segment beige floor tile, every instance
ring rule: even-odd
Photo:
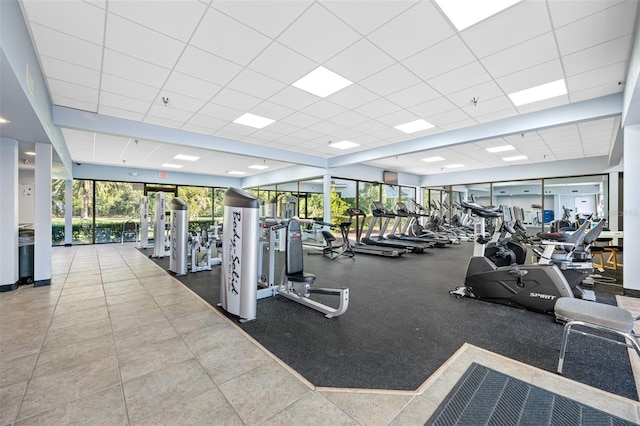
[[[397,426],[410,425],[424,425],[426,422],[436,410],[438,408],[439,404],[423,396],[417,396],[408,404],[406,408],[399,413],[396,417],[389,422],[389,425]]]
[[[67,327],[97,320],[103,319],[108,317],[108,313],[106,305],[87,309],[76,312],[69,312],[58,315],[54,315],[53,320],[52,318],[50,329],[55,329]]]
[[[128,280],[113,282],[108,282],[104,284],[104,291],[107,296],[114,296],[129,293],[142,291],[146,291],[145,287],[143,287],[137,279],[132,279]]]
[[[117,304],[130,302],[135,301],[149,300],[153,301],[153,300],[145,288],[141,286],[140,287],[141,290],[132,292],[114,295],[107,295],[106,299],[107,305],[113,305]]]
[[[180,403],[189,401],[194,397],[215,388],[214,384],[196,360],[190,360],[156,371],[123,384],[129,419],[133,425],[160,412],[168,407],[172,407]]]
[[[180,337],[175,337],[168,339],[162,340],[134,347],[118,350],[118,357],[122,381],[126,382],[149,373],[191,359],[195,357],[184,343]]]
[[[114,332],[117,332],[144,325],[147,325],[167,319],[159,307],[154,307],[156,308],[139,311],[134,311],[121,314],[112,314],[111,319],[112,327]]]
[[[57,425],[89,425],[96,426],[103,425],[107,426],[114,425],[128,425],[121,385],[116,385],[66,404],[56,407],[37,415],[16,423],[16,425],[40,425],[44,426]]]
[[[132,422],[132,425],[147,425],[151,426],[162,425],[226,425],[230,426],[237,425],[239,426],[244,424],[236,412],[225,399],[218,389],[214,388],[202,394],[196,396],[144,419],[140,419],[140,422]]]
[[[348,415],[337,407],[320,393],[316,392],[309,392],[303,396],[291,405],[278,413],[261,424],[265,426],[304,425],[302,424],[319,426],[348,425],[358,425],[358,423]]]
[[[110,338],[111,330],[111,324],[108,316],[104,318],[66,327],[54,329],[48,331],[46,337],[42,350],[47,351],[59,347],[63,347],[86,340],[102,336],[105,340]]]
[[[212,351],[199,355],[197,355],[200,362],[218,386],[228,381],[266,364],[270,364],[273,360],[260,349],[247,340],[234,342],[234,346],[228,345],[222,346]]]
[[[71,302],[66,302],[64,301],[56,306],[54,317],[55,318],[61,315],[80,311],[93,308],[106,307],[106,302],[104,298],[100,297],[98,298],[94,298],[83,300],[79,300]]]
[[[59,303],[68,303],[78,301],[86,300],[91,298],[104,297],[103,285],[99,284],[95,284],[97,285],[83,286],[81,287],[63,288],[62,293],[59,300]]]
[[[137,311],[153,309],[158,308],[158,307],[154,299],[149,296],[146,298],[136,300],[126,301],[122,303],[112,304],[108,307],[110,315],[113,316],[127,315],[129,313]]]
[[[115,355],[115,346],[110,336],[100,336],[95,338],[81,341],[76,343],[46,351],[40,353],[33,376],[37,377],[55,373],[67,369],[76,368],[93,361],[111,355]]]
[[[69,288],[81,286],[102,284],[102,277],[98,270],[94,273],[90,274],[69,274],[65,281],[65,287]]]
[[[153,277],[157,277],[166,274],[166,271],[155,267],[140,267],[130,266],[136,277],[140,278]]]
[[[102,277],[103,283],[123,281],[123,280],[136,279],[136,276],[127,268],[126,270],[118,269],[108,270],[102,271]]]
[[[114,385],[120,382],[117,366],[116,356],[107,356],[73,368],[67,369],[51,374],[34,378],[30,382],[23,402],[19,412],[18,419],[29,417],[62,405]]]
[[[161,306],[162,310],[169,319],[176,318],[182,316],[189,315],[198,312],[203,311],[207,311],[211,309],[209,305],[204,302],[200,300],[195,296],[191,296],[191,299],[177,299],[180,300],[185,300],[182,302]]]
[[[121,351],[125,349],[130,349],[167,339],[178,337],[177,333],[166,318],[156,322],[131,328],[114,333],[117,351]]]
[[[438,405],[449,393],[454,387],[465,373],[466,369],[447,368],[437,379],[436,378],[423,393],[422,397]]]
[[[0,388],[0,424],[3,425],[10,424],[16,418],[25,390],[27,387],[27,381],[23,382],[17,383],[7,387]]]
[[[155,288],[160,287],[169,286],[176,287],[182,285],[174,279],[165,272],[162,276],[140,277],[139,279],[140,283],[147,288]]]
[[[246,341],[246,337],[233,327],[226,324],[221,324],[213,327],[201,328],[182,336],[184,340],[194,354],[199,355],[227,346],[234,346]]]
[[[199,312],[194,314],[171,319],[172,324],[178,333],[185,334],[192,332],[199,329],[208,328],[213,328],[223,326],[229,326],[227,322],[218,313],[211,309],[211,310]]]
[[[36,333],[25,335],[25,334],[6,336],[3,335],[2,341],[0,343],[0,363],[38,353],[42,345],[46,331],[46,329],[43,329]],[[36,330],[30,330],[33,332]]]
[[[294,376],[270,358],[267,363],[219,386],[220,390],[238,413],[244,422],[248,424],[259,424],[275,415],[303,396],[312,391]]]
[[[388,394],[370,393],[332,392],[327,392],[323,395],[330,401],[359,423],[369,425],[377,424],[382,425],[386,424],[394,418],[414,396]]]
[[[473,347],[468,347],[466,351],[461,354],[454,367],[460,369],[461,364],[464,364],[464,372],[473,361],[486,367],[526,382],[530,383],[535,373],[535,368],[512,360],[494,353]],[[465,361],[469,361],[468,366]]]
[[[33,354],[6,361],[0,361],[0,388],[7,387],[19,383],[28,381],[33,371],[37,358],[37,354]]]
[[[147,289],[154,299],[155,299],[159,306],[163,306],[171,304],[185,302],[193,299],[196,297],[180,283],[172,283],[171,285],[167,285],[160,287],[147,287]]]

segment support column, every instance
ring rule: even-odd
[[[36,158],[35,177],[35,206],[34,229],[34,286],[50,285],[51,281],[52,225],[51,219],[52,217],[51,195],[52,175],[52,144],[35,143]]]
[[[64,240],[65,246],[71,246],[73,239],[72,230],[73,208],[73,180],[65,180],[65,202],[64,207],[65,223]]]
[[[18,186],[18,142],[12,139],[0,138],[0,188],[2,188],[2,200],[0,204],[0,292],[13,290],[17,288],[19,277],[18,244]]]
[[[324,197],[323,204],[323,221],[326,223],[331,223],[331,174],[324,174],[323,177],[323,193]]]
[[[640,186],[640,125],[624,127],[624,155],[623,159],[624,173],[623,195],[624,203],[623,215],[624,237],[625,244],[623,254],[623,266],[624,294],[635,296],[640,296],[640,261],[640,247],[637,243],[640,239],[640,196],[637,191]]]
[[[608,220],[607,224],[609,229],[612,231],[619,231],[619,218],[622,213],[619,209],[620,204],[619,195],[619,172],[614,172],[609,174],[609,180],[608,201],[609,205],[608,210]],[[612,243],[618,246],[619,242],[616,237]]]

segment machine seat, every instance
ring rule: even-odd
[[[561,242],[565,242],[568,241],[572,234],[561,232],[540,232],[536,234],[540,238],[544,240],[549,240]]]
[[[310,273],[302,272],[297,272],[299,273],[291,274],[286,276],[288,280],[289,281],[291,282],[308,283],[310,284],[316,281],[316,275]]]

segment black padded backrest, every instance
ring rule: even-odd
[[[601,232],[604,227],[604,220],[600,220],[595,226],[590,229],[587,233],[584,238],[584,244],[589,245],[595,241],[597,239]]]
[[[300,225],[297,219],[291,219],[287,226],[286,257],[286,275],[293,275],[302,273],[304,269],[303,260],[303,252]]]

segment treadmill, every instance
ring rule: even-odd
[[[391,247],[384,247],[366,244],[361,241],[363,227],[358,226],[359,222],[357,217],[363,217],[362,223],[364,226],[364,219],[366,215],[361,209],[349,208],[347,211],[351,219],[352,224],[354,222],[353,218],[356,217],[356,242],[350,246],[352,250],[357,253],[376,255],[391,257],[399,257],[408,252],[406,248],[402,249]]]
[[[365,236],[362,240],[365,244],[375,245],[377,246],[399,248],[404,248],[415,253],[423,253],[425,248],[431,248],[431,244],[426,242],[410,241],[395,239],[389,239],[383,236],[391,219],[396,217],[395,213],[386,210],[381,202],[375,200],[372,211],[373,217]],[[372,236],[372,231],[379,219],[381,222],[381,228],[379,234],[376,236]]]
[[[397,204],[397,210],[395,213],[396,218],[392,227],[390,234],[386,235],[387,238],[405,241],[421,242],[429,245],[432,247],[443,247],[448,244],[451,244],[451,240],[447,237],[433,233],[425,234],[418,236],[409,235],[408,230],[411,220],[418,220],[419,214],[409,211],[404,202],[398,201]],[[405,218],[405,223],[401,230],[398,231],[402,218]]]

